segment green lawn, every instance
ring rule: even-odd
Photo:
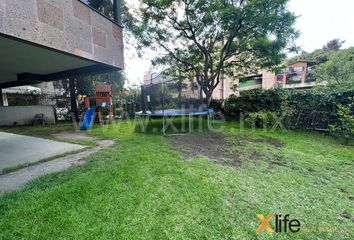
[[[239,166],[229,165],[225,159],[210,159],[201,155],[185,160],[173,143],[174,136],[164,137],[157,133],[139,133],[132,122],[121,122],[117,124],[94,128],[91,134],[104,138],[118,139],[116,145],[91,157],[86,165],[73,168],[68,171],[43,177],[31,183],[23,190],[4,195],[0,199],[0,239],[259,239],[354,239],[354,146],[342,146],[338,141],[324,135],[296,132],[266,132],[247,129],[240,131],[238,125],[233,123],[219,124],[218,130],[228,134],[224,144],[219,146],[216,150],[224,151],[229,148],[231,154],[238,156]],[[256,214],[287,214],[301,221],[302,227],[299,233],[263,233],[259,236],[255,231],[259,224]],[[260,153],[257,158],[253,157],[255,152]],[[198,133],[201,139],[205,134]],[[158,120],[152,123],[158,125]]]

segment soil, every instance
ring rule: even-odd
[[[174,150],[180,151],[185,161],[201,155],[212,159],[215,163],[233,167],[241,167],[243,163],[248,160],[251,161],[257,161],[264,158],[264,154],[255,148],[256,143],[267,143],[270,148],[280,148],[284,145],[277,140],[266,137],[263,137],[254,139],[249,137],[226,134],[214,132],[208,133],[191,134],[179,135],[173,135],[166,138]],[[277,159],[279,161],[269,164],[285,165],[285,163]]]
[[[81,140],[85,141],[85,140],[89,141],[91,140],[95,140],[95,138],[91,136],[87,135],[88,134],[84,132],[70,131],[62,131],[57,133],[51,134],[49,135],[58,138],[60,138],[70,140]]]

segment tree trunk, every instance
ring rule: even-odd
[[[76,83],[75,78],[70,78],[69,81],[70,98],[71,100],[71,113],[74,121],[78,122],[79,121],[77,105],[76,94]]]
[[[211,99],[212,97],[212,93],[214,92],[210,91],[206,91],[205,94],[206,95],[204,104],[207,106],[208,109],[210,106]]]

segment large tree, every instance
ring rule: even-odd
[[[331,52],[328,56],[328,60],[323,63],[318,65],[315,70],[315,76],[319,84],[320,88],[331,91],[338,90],[354,90],[354,47],[349,47],[351,48]]]
[[[164,64],[172,68],[178,65],[178,72],[186,73],[189,77],[194,76],[204,93],[208,105],[214,90],[220,82],[222,74],[231,77],[249,73],[261,68],[268,68],[279,64],[285,56],[285,49],[290,49],[290,44],[298,35],[293,27],[296,17],[286,9],[288,0],[141,0],[140,8],[133,14],[135,18],[131,29],[142,47],[149,47],[159,53],[159,57],[155,59],[154,64]]]
[[[342,47],[343,43],[344,43],[346,42],[339,39],[333,39],[331,40],[324,45],[322,49],[325,51],[337,51]]]
[[[321,64],[327,62],[329,58],[330,55],[337,51],[340,51],[340,49],[345,41],[343,41],[339,39],[333,39],[329,41],[321,48],[323,49],[317,49],[310,53],[303,51],[300,54],[293,57],[287,60],[288,63],[292,63],[301,60],[315,61],[317,64]]]

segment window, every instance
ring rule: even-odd
[[[99,1],[91,1],[91,2],[87,0],[79,0],[82,2],[87,5],[88,5],[100,13],[113,21],[114,21],[114,15],[113,4],[113,0]]]
[[[301,81],[301,77],[302,79],[301,75],[295,75],[291,76],[290,80],[293,81],[297,81],[295,82]]]
[[[300,72],[304,71],[304,67],[293,67],[293,71],[296,72]]]
[[[277,81],[283,81],[284,77],[283,75],[277,75]]]

